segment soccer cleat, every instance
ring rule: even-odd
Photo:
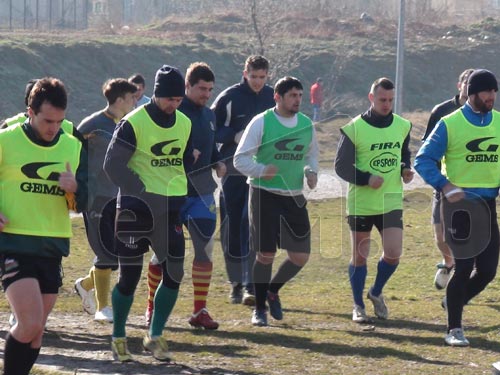
[[[214,330],[218,329],[219,325],[219,323],[212,319],[208,312],[207,308],[203,308],[198,311],[198,312],[193,314],[189,320],[189,324],[193,327],[198,328],[203,328],[209,330]]]
[[[148,335],[144,337],[143,342],[143,346],[145,350],[151,352],[154,358],[161,361],[171,361],[172,357],[171,353],[168,350],[168,345],[166,341],[163,337],[159,336],[159,337],[152,338]]]
[[[438,269],[435,275],[434,282],[435,287],[439,290],[445,289],[447,285],[454,272],[454,266],[448,267],[444,264],[440,263],[436,265]]]
[[[247,306],[255,306],[255,295],[251,292],[252,291],[246,290],[243,292],[242,303],[243,304]]]
[[[282,308],[280,300],[279,295],[268,291],[267,294],[267,301],[269,306],[269,310],[272,317],[276,320],[281,320],[283,319],[283,315]]]
[[[15,313],[11,313],[9,317],[9,326],[12,327],[17,323],[17,320],[14,314]]]
[[[498,362],[496,362],[492,364],[493,369],[492,374],[495,375],[500,375],[500,361]]]
[[[232,304],[238,304],[242,303],[243,296],[242,295],[242,284],[240,283],[234,282],[230,284],[232,284],[232,287],[230,295],[230,300]]]
[[[148,305],[145,313],[146,325],[149,327],[151,323],[153,312],[153,304],[152,302],[148,302]]]
[[[106,306],[101,310],[96,312],[94,318],[94,320],[99,321],[103,321],[111,323],[113,322],[113,311],[111,307],[110,306]]]
[[[255,309],[254,311],[253,309],[252,320],[251,318],[252,325],[257,326],[263,327],[268,325],[267,320],[267,315],[266,310],[259,310]]]
[[[367,298],[371,300],[373,304],[374,308],[374,311],[376,316],[381,319],[387,319],[388,317],[388,309],[386,305],[382,293],[378,296],[374,296],[372,293],[372,288],[370,288],[367,294]]]
[[[451,329],[445,337],[445,342],[447,345],[454,346],[464,347],[470,345],[469,341],[465,338],[464,333],[462,328],[453,328],[455,329]]]
[[[364,323],[369,322],[369,319],[366,314],[365,309],[358,305],[354,305],[353,311],[352,314],[352,321],[358,323]]]
[[[133,358],[127,347],[127,340],[124,336],[123,338],[116,338],[112,340],[111,345],[112,352],[113,356],[114,359],[120,362],[128,362],[133,360]]]
[[[96,311],[96,307],[94,297],[93,288],[89,291],[86,290],[82,287],[81,282],[84,278],[80,278],[75,281],[74,287],[76,292],[80,297],[82,301],[82,306],[84,311],[91,315],[94,315]]]

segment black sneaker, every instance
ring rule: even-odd
[[[241,283],[232,282],[232,289],[230,295],[230,300],[232,304],[240,304],[242,303],[243,295],[243,288]]]
[[[269,310],[272,317],[277,320],[282,320],[283,318],[282,308],[280,300],[279,295],[268,291],[267,294],[267,301],[269,306]]]
[[[260,310],[255,309],[253,312],[251,321],[253,326],[259,326],[263,327],[268,325],[267,320],[267,315],[266,310]]]

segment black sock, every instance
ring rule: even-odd
[[[271,281],[269,287],[269,291],[273,293],[277,294],[281,287],[287,282],[297,275],[299,271],[303,268],[303,266],[299,266],[293,263],[288,259],[281,264],[276,274]]]
[[[30,343],[22,343],[18,341],[14,338],[10,332],[6,335],[4,354],[4,375],[28,375],[30,371],[33,364],[28,368],[28,365],[26,361],[30,356]]]
[[[40,352],[40,348],[32,348],[30,347],[29,353],[27,358],[26,359],[26,366],[27,374],[28,374],[35,363],[38,357]]]
[[[255,290],[256,308],[258,310],[264,310],[266,307],[266,303],[267,291],[269,287],[269,280],[271,279],[272,269],[272,264],[264,264],[256,261],[253,268],[254,286]]]

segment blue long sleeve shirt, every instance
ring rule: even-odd
[[[439,191],[450,181],[440,172],[437,164],[444,156],[447,148],[448,140],[447,129],[443,120],[440,120],[423,145],[418,152],[415,159],[414,168],[424,180],[427,183]],[[483,113],[474,112],[468,101],[466,104],[459,109],[470,123],[475,126],[482,127],[489,125],[493,117],[491,111],[485,114]],[[471,188],[463,187],[467,199],[473,199],[479,197],[486,199],[495,199],[498,194],[499,188]]]

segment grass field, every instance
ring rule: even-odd
[[[345,223],[343,199],[309,202],[310,214],[313,225],[313,253],[308,266],[281,291],[285,317],[281,322],[270,320],[270,327],[256,328],[250,325],[251,310],[243,305],[232,305],[227,301],[228,290],[219,243],[216,243],[214,275],[209,298],[210,313],[222,324],[218,331],[209,332],[190,330],[187,323],[192,306],[191,265],[192,253],[190,248],[185,268],[186,272],[179,300],[165,332],[176,360],[182,367],[169,368],[162,364],[148,365],[153,360],[145,354],[136,367],[110,363],[109,340],[111,326],[94,323],[89,315],[81,313],[80,299],[73,294],[73,281],[87,272],[92,257],[85,240],[82,219],[74,219],[74,235],[72,253],[64,262],[64,285],[53,316],[79,323],[75,326],[60,324],[61,334],[41,351],[45,359],[67,344],[69,336],[98,340],[99,360],[88,365],[97,373],[128,374],[194,373],[213,374],[434,374],[489,374],[492,362],[500,359],[499,314],[500,307],[499,284],[496,280],[465,309],[464,325],[471,348],[451,348],[444,345],[446,318],[440,304],[443,293],[433,287],[434,265],[441,259],[433,244],[430,222],[430,190],[419,190],[406,194],[404,254],[399,268],[384,290],[391,317],[386,321],[374,320],[373,327],[351,323],[352,306],[347,271],[350,249],[348,228]],[[146,298],[146,280],[140,284],[131,314],[131,323],[128,327],[132,353],[140,352],[140,340],[145,332],[142,316]],[[380,255],[380,240],[375,236],[369,262],[368,287],[373,282],[375,265]],[[86,373],[91,371],[78,370],[59,353],[54,362],[63,364],[62,369],[51,373]],[[87,356],[86,346],[80,344],[74,358]],[[367,300],[367,312],[373,316],[371,303]],[[2,299],[0,309],[7,312],[6,302]],[[46,370],[36,370],[35,374],[47,374]]]

